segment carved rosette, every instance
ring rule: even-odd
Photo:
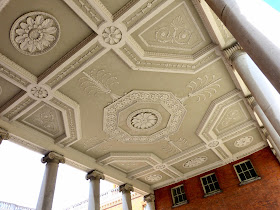
[[[45,53],[52,49],[57,43],[59,39],[60,35],[60,29],[58,21],[51,15],[47,13],[37,11],[35,12],[30,12],[18,18],[14,23],[11,28],[10,33],[10,38],[11,42],[16,49],[23,54],[27,55],[34,56],[40,55]]]
[[[49,94],[48,95],[48,91],[44,88],[40,86],[36,86],[30,89],[32,90],[30,90],[31,94],[36,98],[41,99],[47,98]]]
[[[208,143],[208,147],[213,148],[217,147],[219,145],[219,141],[215,140],[213,141],[212,141]]]
[[[208,158],[205,156],[201,156],[199,157],[194,158],[190,160],[189,160],[183,164],[183,167],[186,168],[190,168],[198,166],[202,164],[207,161]]]
[[[161,164],[154,166],[154,169],[157,170],[163,170],[167,167],[166,166],[165,164]]]
[[[247,137],[243,137],[235,141],[234,144],[235,147],[243,147],[247,146],[252,143],[253,139],[253,137],[251,136],[245,136]]]
[[[120,30],[120,29],[116,28],[118,27],[112,26],[108,26],[110,27],[105,28],[102,34],[102,35],[104,42],[110,45],[114,45],[120,42],[122,38],[122,34]]]
[[[162,176],[158,174],[151,174],[153,175],[149,175],[145,177],[145,180],[149,182],[156,182],[161,180],[162,178]]]
[[[142,130],[149,130],[154,128],[158,126],[161,122],[162,118],[160,113],[155,110],[151,109],[140,109],[142,110],[138,110],[130,114],[127,119],[127,125],[132,129],[137,131]]]
[[[51,163],[49,162],[54,163],[65,163],[65,158],[63,157],[64,156],[55,152],[49,152],[48,154],[44,156],[41,160],[42,163]]]

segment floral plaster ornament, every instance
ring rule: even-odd
[[[116,27],[115,26],[112,26],[105,28],[102,34],[103,38],[105,42],[106,43],[110,45],[114,45],[120,42],[122,38],[122,34],[120,30]]]
[[[26,55],[37,56],[46,53],[54,47],[58,41],[60,36],[60,28],[58,23],[56,19],[52,15],[42,12],[30,12],[18,18],[14,23],[11,28],[10,33],[10,39],[14,47],[20,52]]]

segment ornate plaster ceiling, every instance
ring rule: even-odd
[[[0,126],[10,132],[11,140],[42,153],[53,150],[65,155],[68,163],[83,170],[97,169],[105,173],[106,178],[118,184],[126,182],[133,184],[136,190],[143,193],[199,174],[241,158],[265,147],[266,143],[242,94],[238,89],[239,85],[232,78],[231,68],[220,50],[236,41],[203,1],[189,0],[119,0],[115,1],[101,0],[56,0],[46,3],[42,0],[35,1],[7,0],[2,5],[0,12],[0,26]]]

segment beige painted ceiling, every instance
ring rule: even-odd
[[[234,38],[203,1],[191,0],[63,0],[54,0],[46,2],[42,0],[4,0],[0,8],[0,126],[11,134],[11,140],[43,154],[51,150],[65,155],[67,163],[86,171],[96,169],[105,173],[107,179],[118,184],[127,182],[133,184],[137,192],[147,193],[157,188],[185,179],[221,166],[250,154],[263,148],[267,145],[239,88],[239,84],[232,77],[232,70],[221,50],[235,42]]]

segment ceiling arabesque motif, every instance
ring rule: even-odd
[[[234,38],[203,1],[191,0],[119,0],[115,1],[101,0],[54,0],[47,3],[43,0],[31,1],[9,0],[0,10],[0,29],[0,127],[10,132],[10,140],[23,145],[38,152],[56,151],[66,157],[66,162],[87,172],[93,169],[104,172],[106,179],[118,184],[131,183],[136,191],[147,194],[153,190],[205,172],[246,156],[267,146],[252,113],[236,81],[232,76],[231,69],[221,50],[235,42]]]

